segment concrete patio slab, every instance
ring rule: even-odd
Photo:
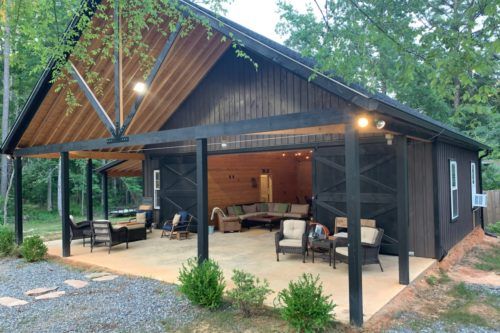
[[[268,280],[275,293],[266,299],[266,304],[272,306],[277,292],[287,287],[290,281],[296,279],[303,273],[309,273],[320,276],[325,292],[331,295],[337,305],[335,312],[337,319],[347,322],[349,318],[348,268],[346,264],[339,263],[336,270],[329,266],[327,261],[318,260],[313,264],[310,257],[303,264],[300,255],[280,255],[280,262],[276,261],[274,241],[274,232],[270,232],[266,229],[254,229],[237,233],[229,233],[223,234],[218,232],[209,235],[210,257],[216,260],[223,269],[229,288],[233,287],[230,282],[233,269],[242,269]],[[129,249],[125,249],[125,244],[113,247],[110,255],[106,248],[96,248],[91,254],[89,247],[83,247],[80,242],[73,242],[71,249],[72,256],[64,259],[67,263],[90,265],[117,273],[148,277],[171,283],[177,283],[178,272],[181,266],[188,258],[197,256],[197,244],[196,233],[187,240],[171,240],[160,237],[161,231],[155,230],[145,241],[129,243]],[[363,267],[363,285],[364,315],[366,321],[406,287],[398,283],[398,257],[382,255],[381,259],[384,270],[382,273],[377,265],[368,265]],[[433,259],[410,257],[410,277],[412,281],[436,262]],[[50,255],[61,256],[61,241],[47,242]]]

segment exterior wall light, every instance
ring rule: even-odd
[[[145,83],[141,82],[137,82],[134,87],[133,89],[137,94],[144,95],[146,93],[147,87]]]
[[[369,125],[369,121],[368,118],[364,117],[360,117],[359,119],[358,117],[357,123],[360,128],[365,128]]]
[[[379,130],[383,129],[385,127],[386,123],[384,120],[376,120],[375,123],[375,127]]]

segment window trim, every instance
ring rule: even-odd
[[[159,201],[158,192],[160,191],[161,185],[160,170],[157,169],[153,171],[153,203],[154,209],[160,209],[160,205]],[[158,187],[157,189],[157,182],[159,186]]]
[[[459,177],[458,176],[458,165],[456,160],[450,158],[449,163],[449,177],[450,199],[450,212],[451,222],[454,222],[458,220],[459,216],[459,186],[458,181]],[[453,214],[454,211],[453,202],[454,191],[458,192],[457,193],[456,210],[456,215]],[[455,186],[453,186],[453,179],[452,174],[453,176],[452,169],[454,165],[455,171]]]
[[[471,206],[473,210],[476,206],[474,204],[474,197],[476,193],[477,195],[477,167],[476,162],[472,161],[471,160],[470,168],[471,188]]]

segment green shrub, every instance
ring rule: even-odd
[[[438,279],[434,275],[430,275],[426,277],[426,281],[429,285],[434,286],[438,283]]]
[[[36,235],[36,236],[27,237],[23,242],[20,249],[20,253],[25,260],[29,262],[34,262],[39,261],[43,259],[47,253],[47,248],[40,237],[40,236]]]
[[[497,222],[486,226],[486,231],[487,231],[494,234],[499,235],[500,235],[500,221]]]
[[[257,308],[262,306],[265,299],[272,291],[269,287],[269,284],[267,280],[261,281],[255,276],[249,273],[234,269],[232,279],[236,287],[227,294],[246,317],[250,316],[253,309]]]
[[[287,289],[280,291],[276,299],[279,310],[282,317],[291,327],[299,332],[314,332],[322,330],[334,320],[334,315],[331,314],[336,305],[330,300],[330,296],[323,295],[323,287],[319,280],[319,276],[314,277],[310,274],[304,273],[296,282],[291,281]]]
[[[11,229],[4,226],[0,226],[0,256],[7,256],[12,254],[15,247],[15,235],[13,231]]]
[[[188,259],[187,263],[182,265],[179,276],[180,286],[180,291],[187,296],[188,299],[194,303],[207,308],[212,309],[218,308],[221,304],[225,285],[223,274],[217,262],[209,259],[198,265],[198,258],[192,258]]]

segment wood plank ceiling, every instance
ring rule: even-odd
[[[142,162],[135,160],[129,160],[115,166],[107,170],[108,176],[113,177],[138,177],[142,176]]]
[[[216,32],[208,39],[205,27],[197,26],[184,38],[179,35],[146,95],[126,134],[137,134],[159,130],[208,72],[230,45],[230,41],[222,42],[220,33]],[[75,84],[72,88],[76,98],[81,106],[70,113],[67,112],[68,107],[65,101],[67,86],[57,93],[55,83],[45,98],[29,126],[23,135],[18,146],[20,148],[111,137],[82,91]],[[99,53],[91,70],[99,73],[104,79],[103,93],[97,97],[111,119],[115,120],[114,103],[113,65],[112,60],[102,57]],[[137,96],[133,89],[134,85],[144,77],[139,67],[137,59],[124,57],[123,64],[124,112],[126,118]],[[156,59],[168,37],[161,34],[155,29],[151,29],[143,39],[151,46],[151,54]],[[127,147],[115,149],[113,151],[137,151],[143,147]],[[100,42],[97,38],[89,49],[100,49]],[[76,62],[77,69],[82,72],[82,65]],[[94,19],[94,24],[103,24],[98,19]]]

